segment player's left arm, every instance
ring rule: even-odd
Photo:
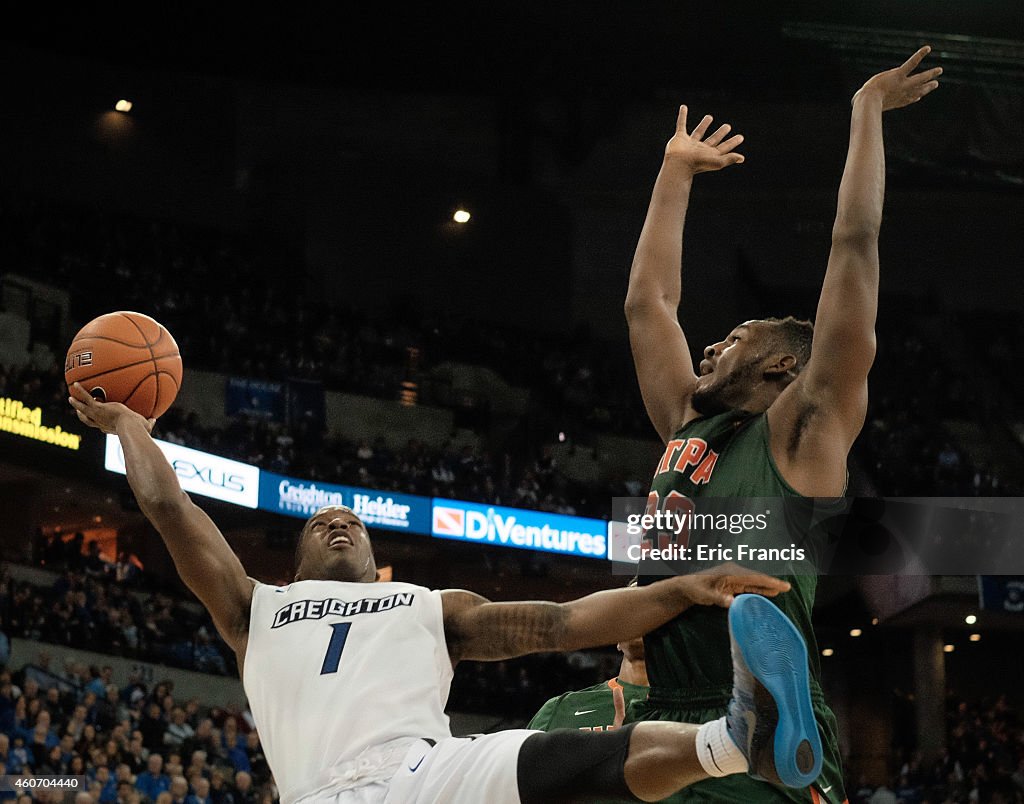
[[[768,410],[773,455],[787,479],[799,492],[812,496],[842,495],[846,479],[846,456],[862,427],[867,411],[867,377],[875,356],[875,323],[877,314],[879,279],[878,241],[884,199],[885,171],[882,113],[917,102],[937,87],[940,68],[913,73],[931,48],[922,47],[901,66],[875,75],[853,97],[848,155],[840,187],[830,255],[817,310],[810,360],[800,375]]]
[[[701,573],[664,579],[645,586],[602,591],[562,604],[546,601],[492,602],[474,593],[462,590],[447,590],[442,593],[445,632],[452,663],[462,660],[500,660],[537,652],[573,650],[610,645],[640,637],[667,622],[692,605],[715,605],[727,607],[735,594],[750,593],[774,596],[791,588],[787,582],[728,563]]]

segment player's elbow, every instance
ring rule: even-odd
[[[595,638],[593,618],[587,615],[586,611],[574,602],[557,605],[558,612],[550,624],[550,630],[548,640],[551,647],[547,650],[564,651],[570,651],[602,645],[606,643]]]
[[[832,231],[832,245],[856,251],[871,249],[877,247],[880,231],[880,227],[876,225],[862,221],[853,221],[837,220]]]
[[[624,305],[624,313],[628,324],[635,324],[654,315],[665,315],[667,311],[676,309],[678,305],[673,305],[672,301],[666,294],[646,292],[635,292],[631,290],[627,295]]]
[[[158,530],[163,532],[184,519],[188,508],[192,505],[191,500],[178,488],[169,492],[156,491],[144,494],[135,493],[136,500],[143,513]]]

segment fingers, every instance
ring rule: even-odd
[[[731,126],[728,124],[723,124],[703,142],[707,144],[716,147],[725,137],[731,130]]]
[[[89,394],[79,382],[74,382],[69,388],[69,392],[73,398],[89,406],[99,403]]]
[[[737,147],[744,141],[743,135],[737,134],[716,147],[720,154],[728,154]]]
[[[914,81],[921,82],[925,82],[934,80],[943,73],[943,68],[937,67],[911,76]]]
[[[924,85],[921,89],[920,95],[915,99],[915,102],[919,100],[936,89],[939,85],[937,81],[933,81]]]
[[[691,134],[691,138],[698,141],[702,140],[713,119],[712,115],[705,115],[701,122],[696,126]]]
[[[926,55],[931,52],[931,47],[926,45],[922,47],[917,51],[899,68],[905,75],[909,75],[921,62]]]
[[[679,108],[676,127],[676,133],[686,134],[687,108],[685,105],[681,105]]]

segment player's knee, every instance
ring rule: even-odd
[[[519,752],[517,770],[518,785],[522,804],[553,804],[557,802],[586,801],[597,797],[639,801],[630,791],[625,780],[625,763],[635,723],[619,729],[601,733],[567,729],[535,734],[525,740]]]

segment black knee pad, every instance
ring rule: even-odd
[[[518,756],[517,779],[522,804],[556,804],[618,799],[629,802],[640,802],[630,791],[626,783],[624,769],[630,739],[635,723],[607,732],[593,732],[569,729],[535,733],[523,742]]]

